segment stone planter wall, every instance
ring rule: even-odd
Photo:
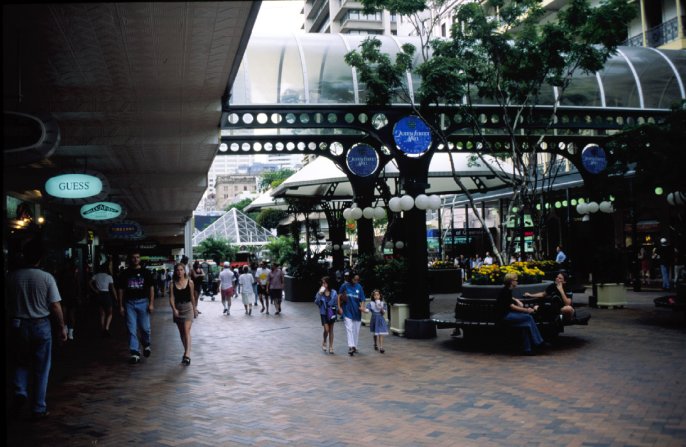
[[[495,299],[500,291],[503,287],[503,285],[473,285],[468,282],[462,285],[462,292],[461,297],[466,298],[474,298]],[[522,298],[525,292],[534,293],[544,291],[553,282],[544,280],[540,283],[532,284],[525,284],[519,285],[513,289],[513,296],[516,298]]]

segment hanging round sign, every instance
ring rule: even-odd
[[[601,147],[596,144],[589,144],[581,151],[581,158],[582,164],[587,171],[593,174],[598,174],[606,169],[607,165],[607,160],[605,152]]]
[[[97,202],[94,203],[83,205],[80,210],[81,216],[86,219],[98,221],[103,221],[110,220],[122,217],[122,206],[113,202]]]
[[[43,190],[50,199],[59,202],[73,205],[91,203],[105,198],[109,193],[110,189],[108,181],[101,173],[93,171],[75,170],[67,170],[47,180],[44,185]]]
[[[410,115],[399,120],[395,125],[393,129],[393,137],[398,149],[408,155],[420,155],[424,153],[431,147],[432,141],[431,132],[427,124],[420,118],[414,115]]]
[[[362,177],[366,177],[372,175],[377,169],[379,165],[379,157],[376,151],[371,146],[364,144],[355,144],[348,152],[346,156],[346,162],[349,169],[355,175]]]

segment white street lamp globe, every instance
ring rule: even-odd
[[[404,246],[404,242],[400,241],[398,241],[395,243],[395,247],[398,249],[402,249]]]
[[[375,206],[373,215],[374,219],[381,219],[385,217],[386,216],[386,212],[384,208],[380,207],[376,207]]]
[[[674,206],[675,204],[675,196],[674,192],[670,192],[667,196],[667,201],[669,204],[670,205]]]
[[[598,203],[593,201],[593,202],[588,203],[587,206],[588,212],[592,213],[596,213],[599,209],[599,207]]]
[[[421,194],[416,197],[414,202],[416,207],[421,210],[425,210],[429,208],[430,202],[429,197],[425,194]]]
[[[370,207],[365,207],[363,210],[363,217],[367,219],[373,219],[374,213],[374,208]]]
[[[599,205],[599,210],[604,213],[612,213],[614,210],[612,203],[608,201],[602,201]]]
[[[333,246],[333,250],[336,251],[338,251],[340,249],[340,245],[338,244],[334,244]]]
[[[432,195],[428,197],[430,202],[429,205],[429,209],[436,210],[440,209],[442,204],[440,196],[436,195]]]
[[[345,221],[351,220],[351,211],[353,211],[349,208],[345,208],[347,209],[344,209],[342,214],[344,219],[347,220]]]
[[[398,197],[394,197],[389,200],[388,204],[389,208],[392,212],[400,212],[401,210],[401,199]]]
[[[400,199],[400,202],[401,210],[405,211],[409,211],[414,205],[414,200],[411,196],[407,195],[403,195]]]
[[[579,203],[576,208],[577,212],[582,215],[586,214],[588,211],[587,212],[587,207],[585,203]]]
[[[389,249],[393,248],[393,242],[391,241],[387,241],[385,244],[385,248]]]
[[[361,208],[357,207],[356,207],[351,210],[351,218],[354,220],[358,220],[363,217],[363,212]]]

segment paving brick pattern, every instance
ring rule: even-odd
[[[622,309],[593,309],[589,327],[569,327],[549,348],[534,357],[520,356],[509,347],[492,342],[472,343],[450,337],[451,329],[439,330],[437,339],[411,340],[391,335],[386,340],[386,354],[375,353],[369,329],[362,326],[358,356],[348,357],[343,323],[335,327],[335,356],[321,351],[321,328],[314,304],[284,302],[283,315],[244,314],[240,300],[234,300],[231,316],[223,316],[220,300],[200,302],[201,315],[193,325],[192,366],[181,366],[182,346],[165,297],[157,300],[153,322],[153,354],[138,365],[128,365],[125,330],[121,316],[114,319],[112,338],[102,339],[92,323],[83,324],[74,341],[56,349],[48,397],[49,419],[32,423],[25,414],[6,419],[7,446],[17,446],[417,446],[686,446],[686,328],[680,315],[652,306],[653,293],[630,294],[630,304]],[[432,311],[443,311],[453,307],[455,295],[440,295],[432,302]],[[85,311],[95,321],[92,308]]]

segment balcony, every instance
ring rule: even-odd
[[[680,37],[678,33],[678,19],[682,20],[682,28],[683,30],[686,23],[685,17],[681,16],[680,18],[675,17],[665,22],[646,31],[647,46],[655,48],[677,39]],[[643,35],[639,34],[629,38],[623,45],[630,46],[643,46]]]

